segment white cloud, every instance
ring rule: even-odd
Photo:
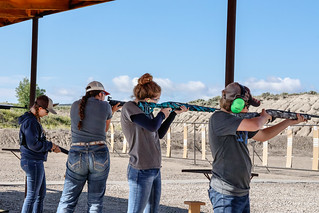
[[[87,82],[88,83],[92,82],[93,80],[94,82],[94,78],[92,77],[88,77]]]
[[[169,101],[167,100],[182,102],[187,102],[193,100],[200,99],[208,99],[220,94],[221,89],[217,88],[210,88],[206,86],[203,82],[199,81],[191,81],[184,83],[174,83],[171,79],[165,78],[154,78],[154,81],[160,85],[162,89],[162,94],[161,101]],[[112,79],[112,81],[116,88],[111,94],[115,96],[113,98],[118,100],[120,97],[129,97],[132,93],[134,87],[137,83],[138,77],[131,78],[126,75],[124,76],[119,76]]]
[[[16,93],[15,94],[15,89],[1,88],[0,89],[0,102],[6,102],[13,103],[17,103],[17,98],[15,97]]]
[[[23,80],[26,76],[20,75],[15,75],[13,76],[0,76],[0,85],[5,85],[12,86],[16,88],[18,86],[19,82]]]
[[[119,76],[112,79],[112,81],[118,91],[123,92],[127,92],[125,93],[132,92],[134,85],[136,85],[137,81],[136,79],[130,79],[130,77],[126,75],[121,75],[123,76]],[[135,82],[136,80],[136,84]]]
[[[270,77],[266,80],[262,79],[257,79],[253,78],[247,79],[249,80],[243,84],[247,86],[252,90],[257,90],[265,92],[278,92],[276,93],[286,92],[290,93],[295,92],[299,92],[301,89],[301,83],[299,79],[293,79],[288,77],[284,78],[276,77]]]
[[[199,81],[188,81],[190,82],[180,84],[179,86],[180,90],[193,92],[201,92],[206,89],[206,88],[205,84]]]
[[[175,89],[174,84],[170,79],[166,78],[165,79],[161,78],[154,78],[154,80],[157,84],[161,86],[162,90],[172,91],[176,90],[176,87]]]

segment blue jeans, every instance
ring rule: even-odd
[[[102,212],[103,204],[103,200],[105,192],[106,186],[106,181],[109,173],[110,165],[110,160],[109,151],[106,145],[94,145],[89,147],[85,146],[72,146],[69,152],[67,161],[66,166],[67,167],[65,179],[64,187],[57,211],[65,213],[68,212],[74,212],[78,199],[87,180],[88,183],[88,212],[94,213],[98,213]]]
[[[129,185],[128,213],[155,213],[159,212],[159,207],[161,192],[161,174],[160,169],[155,169],[139,170],[135,169],[129,165],[127,173]]]
[[[215,190],[210,187],[208,191],[209,197],[211,202],[213,206],[214,213],[250,213],[250,209],[249,194],[239,197],[237,196],[225,195],[215,191]]]
[[[43,203],[46,193],[46,189],[45,172],[43,162],[42,160],[33,160],[21,159],[21,168],[25,171],[27,179],[27,194],[23,204],[22,211],[20,212],[24,213],[28,213],[35,212],[33,213],[43,212]]]

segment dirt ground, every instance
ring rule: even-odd
[[[290,170],[269,168],[255,167],[254,172],[260,175],[252,179],[251,190],[251,212],[319,212],[319,204],[317,200],[319,188],[319,173],[312,171]],[[200,153],[197,153],[196,165],[194,164],[193,153],[189,153],[189,159],[182,159],[182,151],[175,150],[172,154],[172,158],[163,157],[162,180],[162,191],[160,212],[176,212],[184,213],[188,212],[187,207],[183,202],[189,200],[198,200],[206,203],[206,205],[201,207],[202,212],[212,212],[212,206],[209,201],[207,192],[209,181],[203,174],[191,173],[182,172],[182,169],[210,169],[212,165],[207,161],[200,160]],[[11,213],[20,212],[24,197],[24,172],[20,169],[19,161],[11,152],[5,151],[0,151],[0,209],[6,209]],[[126,177],[126,171],[128,160],[127,154],[117,153],[111,153],[111,169],[107,184],[107,188],[104,200],[104,212],[118,213],[127,212],[127,201],[129,189]],[[51,152],[45,165],[47,182],[47,195],[45,201],[45,212],[55,212],[62,192],[67,155],[61,153],[57,154]],[[311,157],[298,155],[294,157],[293,162],[295,168],[311,168]],[[86,212],[86,202],[87,190],[85,186],[75,212],[79,213]],[[271,156],[268,163],[272,166],[285,167],[285,156]],[[255,164],[262,165],[259,159],[255,156]]]
[[[319,189],[319,171],[310,171],[312,166],[312,137],[294,137],[294,145],[292,165],[294,170],[284,169],[286,164],[286,149],[287,139],[283,136],[279,136],[269,141],[269,168],[261,167],[262,143],[249,143],[250,153],[255,165],[254,170],[259,176],[252,179],[250,196],[251,200],[251,212],[267,212],[271,213],[278,212],[319,212],[319,205],[317,201]],[[207,203],[201,207],[201,211],[207,213],[212,211],[212,206],[208,198],[207,190],[209,186],[209,181],[203,174],[182,172],[183,169],[211,169],[212,158],[207,143],[206,154],[207,160],[201,160],[201,153],[196,150],[196,162],[194,158],[192,140],[190,140],[188,159],[182,159],[183,154],[182,145],[182,132],[179,137],[172,140],[172,158],[166,158],[166,141],[162,140],[163,165],[162,170],[162,190],[160,212],[167,213],[187,213],[188,206],[183,203],[188,200],[197,200]],[[12,213],[20,212],[23,203],[25,187],[24,185],[25,175],[20,166],[20,160],[10,152],[1,150],[5,148],[19,148],[17,139],[18,129],[0,129],[0,209],[5,209]],[[116,141],[116,152],[111,153],[111,168],[104,200],[104,212],[117,213],[127,212],[127,201],[129,190],[126,175],[128,160],[128,155],[122,153],[122,144],[119,135],[115,135]],[[55,212],[63,189],[65,166],[67,155],[50,153],[45,165],[47,185],[47,193],[44,208],[47,213]],[[63,147],[69,150],[70,138],[70,130],[48,130],[48,138]],[[87,191],[85,187],[78,203],[76,213],[86,212],[86,203]],[[254,144],[254,153],[252,144]]]

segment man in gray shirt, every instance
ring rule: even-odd
[[[248,119],[243,119],[235,116],[231,113],[247,113],[249,106],[259,106],[260,102],[252,97],[250,89],[235,82],[228,85],[222,92],[220,103],[221,110],[214,113],[209,120],[209,141],[213,159],[213,175],[210,182],[209,195],[215,213],[224,212],[250,212],[249,196],[251,168],[252,164],[249,156],[249,152],[247,146],[247,141],[250,137],[258,141],[266,141],[278,134],[287,127],[305,121],[305,119],[298,114],[298,120],[285,120],[271,127],[262,129],[265,123],[273,118],[263,109],[259,117]]]

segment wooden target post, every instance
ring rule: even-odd
[[[206,132],[205,125],[203,124],[201,125],[202,133],[201,131],[202,135],[201,135],[202,137],[202,160],[205,160],[206,158]]]
[[[183,145],[184,149],[183,154],[183,158],[187,158],[188,156],[187,141],[187,137],[188,133],[187,130],[187,126],[184,122],[184,134]]]
[[[124,135],[123,144],[123,148],[122,153],[127,153],[127,141]]]
[[[314,126],[313,129],[313,155],[312,170],[318,170],[318,163],[319,153],[319,149],[318,142],[319,134],[317,126]]]
[[[264,141],[263,144],[263,152],[262,165],[264,166],[268,166],[268,141]]]
[[[293,130],[291,126],[289,126],[287,132],[287,152],[286,159],[287,157],[286,162],[286,168],[292,168],[292,151],[293,135]]]
[[[167,133],[167,150],[166,157],[171,157],[171,127],[169,127]]]
[[[113,152],[114,152],[114,126],[111,122],[110,124],[111,138],[111,144],[110,151]]]

